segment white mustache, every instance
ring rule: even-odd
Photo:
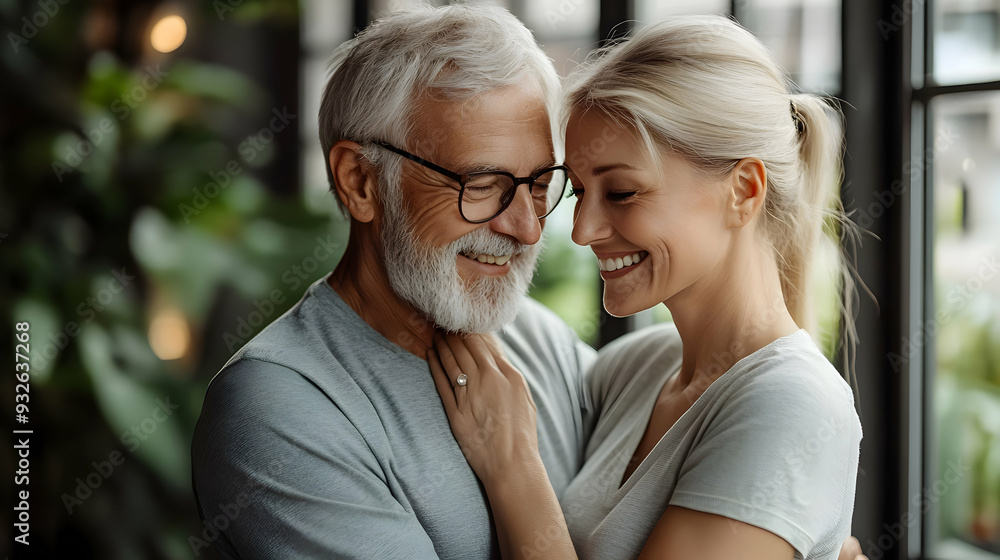
[[[521,244],[501,235],[493,233],[483,227],[469,233],[451,243],[449,248],[457,254],[466,253],[497,255],[519,255],[530,249],[532,245]]]

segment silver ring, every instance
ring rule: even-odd
[[[463,373],[458,376],[456,380],[456,385],[459,386],[466,386],[468,381],[467,375]]]

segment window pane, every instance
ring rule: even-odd
[[[934,391],[936,460],[929,466],[937,471],[928,478],[937,481],[928,489],[938,506],[939,533],[941,541],[962,541],[1000,553],[1000,259],[1000,130],[1000,93],[956,94],[935,99],[932,105],[934,144],[927,152],[927,160],[933,162],[934,308],[928,312],[921,336],[934,337],[936,357]],[[919,350],[918,334],[910,342]]]
[[[350,2],[330,2],[323,0],[304,0],[300,5],[300,18],[302,34],[302,56],[300,60],[300,76],[302,81],[300,91],[300,116],[310,116],[298,119],[298,132],[300,136],[300,164],[302,180],[302,196],[305,207],[313,214],[326,214],[337,220],[344,220],[337,208],[336,200],[330,191],[326,173],[326,160],[318,139],[318,122],[315,117],[318,113],[323,89],[326,83],[328,59],[335,48],[351,36],[352,8]]]
[[[674,15],[697,14],[729,14],[731,7],[731,0],[673,0],[669,1],[655,0],[635,0],[636,19],[642,23],[648,23],[658,21]]]
[[[597,341],[600,309],[596,260],[590,248],[577,246],[571,239],[572,215],[575,199],[562,200],[545,222],[545,247],[529,294],[550,308],[572,327],[582,339],[594,345]],[[553,62],[560,76],[565,77],[597,46],[599,0],[533,0],[514,3],[524,9],[512,11],[528,26]]]
[[[737,16],[740,22],[757,36],[770,49],[784,69],[789,72],[793,80],[805,91],[823,92],[836,96],[841,87],[841,0],[747,0],[739,2]]]
[[[933,2],[934,10],[933,24],[934,78],[937,83],[948,84],[996,80],[1000,78],[1000,2],[979,0],[937,0]]]

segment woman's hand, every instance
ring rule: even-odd
[[[838,560],[868,560],[868,557],[863,554],[859,541],[854,536],[849,536],[842,545],[842,548],[838,557]]]
[[[506,479],[519,476],[525,468],[543,468],[538,451],[536,419],[536,408],[523,376],[505,359],[496,340],[490,335],[472,335],[438,334],[427,357],[434,382],[443,402],[454,435],[470,465],[485,485],[503,484]]]

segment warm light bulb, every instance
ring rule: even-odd
[[[150,345],[156,355],[162,360],[174,360],[182,357],[187,353],[190,343],[190,331],[184,316],[179,310],[171,309],[159,312],[150,324],[148,335]]]
[[[150,34],[150,41],[153,48],[158,51],[164,53],[172,52],[181,46],[186,38],[187,28],[185,20],[181,17],[177,15],[172,15],[161,18],[153,27]]]

